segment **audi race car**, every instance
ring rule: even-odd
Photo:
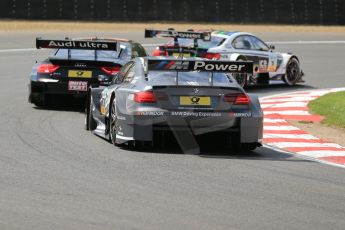
[[[36,38],[36,49],[45,48],[54,49],[53,54],[46,59],[34,65],[31,71],[29,87],[29,101],[37,106],[47,106],[50,95],[72,95],[76,97],[86,97],[89,87],[96,87],[100,85],[108,85],[122,66],[134,57],[143,56],[147,55],[145,50],[139,43],[129,40],[123,39],[101,38],[85,38],[75,39],[55,40]]]
[[[255,35],[244,32],[227,32],[223,31],[203,32],[194,32],[192,31],[180,32],[172,30],[149,30],[145,29],[145,37],[149,38],[156,37],[170,37],[174,38],[165,44],[156,48],[153,53],[154,56],[193,56],[211,59],[215,59],[235,61],[253,61],[254,65],[254,74],[250,75],[238,74],[234,75],[239,84],[243,87],[247,85],[269,84],[271,80],[281,80],[291,86],[297,83],[304,82],[303,78],[304,74],[301,68],[299,59],[296,55],[289,53],[282,53],[274,51],[275,47],[267,44]],[[192,34],[199,34],[199,37],[196,36]]]
[[[263,114],[257,96],[246,93],[228,73],[252,73],[252,62],[236,61],[220,61],[195,58],[181,59],[161,57],[147,57],[145,58],[136,58],[123,66],[109,86],[91,89],[88,101],[89,108],[86,113],[86,128],[96,134],[111,141],[115,145],[127,144],[137,146],[147,143],[154,146],[162,142],[161,138],[167,133],[172,133],[184,152],[193,152],[195,145],[198,136],[218,133],[231,146],[251,151],[261,144],[263,132]]]

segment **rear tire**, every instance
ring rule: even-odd
[[[292,57],[288,62],[286,68],[286,74],[284,75],[283,80],[287,85],[292,86],[294,85],[300,80],[301,76],[301,71],[299,62],[296,58]]]
[[[45,107],[46,105],[46,96],[44,94],[40,93],[35,93],[33,94],[30,95],[31,104],[32,102],[35,106],[40,107]]]
[[[241,150],[246,151],[251,151],[256,149],[257,147],[257,143],[241,143]]]
[[[251,143],[241,143],[241,141],[240,134],[236,134],[232,136],[231,141],[231,145],[232,149],[242,151],[250,151],[255,150],[258,146],[259,145],[255,142]]]
[[[85,130],[90,130],[89,125],[89,119],[90,113],[89,115],[90,109],[90,97],[87,97],[85,105],[85,127],[84,125]]]

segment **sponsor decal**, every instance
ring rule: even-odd
[[[167,71],[197,71],[216,72],[239,73],[253,73],[253,62],[233,61],[195,61],[173,60],[152,60],[148,59],[148,70]]]
[[[201,39],[207,41],[211,40],[211,33],[209,32],[189,32],[170,30],[151,30],[145,29],[145,38],[162,37],[173,37],[178,38],[197,39]]]
[[[230,117],[234,117],[245,118],[253,117],[252,116],[251,112],[240,113],[236,112],[233,112],[229,113]]]
[[[143,116],[170,116],[189,117],[221,117],[222,115],[222,113],[216,112],[199,112],[181,111],[164,112],[162,111],[140,111],[142,112],[137,112],[136,115]]]
[[[69,81],[68,84],[68,90],[73,91],[87,91],[87,82],[85,81]]]
[[[147,116],[160,116],[164,115],[164,112],[160,111],[141,111],[136,113],[138,114],[136,115]]]
[[[72,40],[52,40],[36,39],[36,48],[52,48],[54,49],[58,48],[75,49],[79,49],[98,50],[117,50],[117,43],[115,42],[110,42],[92,41]]]

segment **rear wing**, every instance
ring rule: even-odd
[[[118,43],[115,41],[104,41],[82,40],[73,40],[69,39],[61,40],[36,38],[36,48],[38,49],[42,48],[57,49],[61,48],[62,49],[74,49],[95,50],[104,50],[117,51],[118,49]]]
[[[165,30],[159,30],[145,29],[145,38],[155,38],[153,37],[162,38],[170,37],[173,38],[177,38],[196,39],[201,39],[205,41],[210,41],[211,39],[211,33],[209,32],[201,32],[185,31]]]
[[[188,72],[192,71],[213,72],[236,73],[249,74],[253,74],[253,62],[249,61],[228,61],[206,60],[196,60],[166,59],[147,59],[147,66],[146,73],[150,71],[167,71]]]

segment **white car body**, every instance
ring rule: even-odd
[[[241,32],[234,32],[214,31],[212,34],[212,39],[219,38],[219,39],[224,39],[220,45],[208,49],[208,53],[220,53],[220,59],[235,61],[241,59],[252,61],[254,62],[254,76],[247,76],[246,85],[259,83],[256,81],[264,75],[270,79],[268,80],[284,80],[287,84],[292,85],[299,82],[303,82],[302,77],[304,75],[299,64],[299,60],[296,55],[289,53],[282,53],[274,51],[273,47],[268,45],[259,38],[251,33]],[[298,80],[290,81],[284,78],[287,73],[287,69],[286,68],[289,62],[292,58],[297,60],[299,67]]]

